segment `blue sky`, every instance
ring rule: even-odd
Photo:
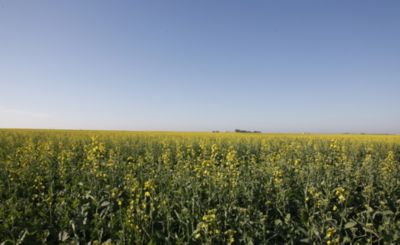
[[[0,127],[92,129],[158,130],[200,131],[244,129],[271,132],[344,132],[400,133],[400,1],[305,1],[114,1],[41,1],[1,0],[0,6]]]

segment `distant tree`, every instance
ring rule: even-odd
[[[256,131],[258,130],[252,131],[247,130],[235,129],[235,132],[238,133],[261,133],[261,131]]]

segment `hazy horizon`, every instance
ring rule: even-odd
[[[285,133],[355,133],[400,134],[400,44],[400,1],[251,1],[154,1],[150,2],[68,1],[0,1],[0,128],[24,128],[98,130],[161,131],[181,131],[200,132],[216,130],[231,131],[238,129]]]
[[[238,129],[224,130],[202,130],[198,131],[194,130],[173,130],[169,129],[163,130],[162,129],[156,130],[148,130],[144,129],[140,130],[130,129],[118,129],[84,128],[31,128],[19,127],[15,128],[9,127],[4,128],[0,128],[0,130],[41,130],[48,131],[46,130],[53,131],[96,131],[127,132],[140,132],[149,133],[153,132],[166,133],[238,133],[234,131]],[[373,132],[344,132],[334,131],[330,132],[324,131],[319,132],[313,131],[315,132],[297,131],[262,131],[251,129],[242,129],[244,128],[238,130],[242,130],[249,131],[243,133],[256,134],[280,134],[284,135],[287,134],[291,134],[298,135],[296,134],[325,135],[385,135],[400,135],[400,133],[395,133]]]

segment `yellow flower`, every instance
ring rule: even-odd
[[[145,193],[145,197],[150,197],[150,192],[146,191]]]
[[[339,201],[339,203],[342,203],[346,201],[345,195],[345,191],[346,192],[344,188],[340,187],[336,189],[335,194],[337,197]]]
[[[228,163],[231,163],[235,161],[236,160],[236,156],[237,152],[232,148],[234,147],[230,147],[228,152],[226,156],[226,161],[227,159]]]
[[[204,230],[208,229],[208,224],[204,223],[200,223],[199,228],[200,226],[200,229]]]
[[[327,239],[332,237],[333,235],[336,231],[334,228],[328,228],[326,233],[326,237]]]
[[[150,179],[148,182],[147,180],[144,184],[144,188],[148,190],[154,189],[154,181],[153,183]]]

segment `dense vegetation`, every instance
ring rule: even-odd
[[[177,133],[113,132],[99,131],[66,131],[0,130],[0,241],[6,244],[23,243],[68,243],[177,244],[187,243],[250,244],[302,243],[335,244],[400,243],[400,136],[296,135]]]

